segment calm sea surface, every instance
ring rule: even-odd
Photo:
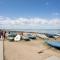
[[[15,29],[12,31],[21,31],[30,32],[34,32],[45,33],[60,33],[60,29]]]

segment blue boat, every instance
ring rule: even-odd
[[[49,38],[54,38],[55,39],[59,37],[59,35],[55,34],[44,34]]]
[[[50,40],[45,40],[45,44],[46,43],[51,46],[57,48],[59,48],[60,50],[60,41],[52,40],[54,41]]]
[[[54,38],[55,37],[51,34],[45,34],[46,36],[50,38]]]

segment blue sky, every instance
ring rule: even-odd
[[[13,27],[18,29],[19,27],[19,29],[22,28],[20,29],[25,28],[29,28],[27,29],[31,28],[35,28],[38,29],[36,28],[40,29],[41,27],[41,29],[46,28],[50,29],[48,28],[52,29],[53,27],[55,29],[56,28],[60,28],[60,0],[0,0],[0,20],[1,24],[0,22],[0,28],[9,28],[7,27],[13,28]],[[10,23],[8,24],[5,23],[8,22],[10,21]],[[15,23],[18,22],[17,24]],[[28,23],[23,23],[26,22]],[[10,26],[13,25],[12,27]],[[32,19],[32,23],[31,21]],[[22,20],[24,21],[21,21]],[[39,23],[40,22],[42,23]]]

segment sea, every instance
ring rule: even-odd
[[[60,34],[60,29],[9,29],[7,30],[14,31],[20,31],[29,32],[33,32],[44,33],[56,33]]]

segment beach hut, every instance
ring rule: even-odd
[[[14,41],[20,41],[21,39],[21,35],[17,34],[15,38],[14,37]]]

